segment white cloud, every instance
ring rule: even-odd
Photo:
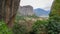
[[[46,10],[50,9],[51,5],[53,0],[21,0],[20,5],[22,6],[29,5],[33,6],[34,10],[36,8],[41,8]]]

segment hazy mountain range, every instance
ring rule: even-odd
[[[50,10],[47,10],[47,11],[43,9],[39,8],[35,9],[34,8],[34,12],[36,16],[43,17],[48,17],[50,12]]]

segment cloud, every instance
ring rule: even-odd
[[[53,0],[21,0],[20,6],[21,5],[22,6],[29,5],[33,6],[34,10],[36,8],[41,8],[46,10],[47,8],[47,10],[50,9],[51,5]]]

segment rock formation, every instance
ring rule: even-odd
[[[12,26],[15,19],[15,17],[19,4],[20,0],[0,0],[0,18],[4,20],[10,28],[10,26]]]
[[[20,6],[18,12],[19,14],[20,12],[20,15],[26,16],[30,16],[34,14],[33,9],[33,7],[29,5],[25,6]]]

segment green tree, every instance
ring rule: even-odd
[[[49,17],[50,15],[49,22],[49,23],[47,27],[48,29],[48,34],[59,34],[60,32],[60,0],[54,0],[53,5],[52,3],[51,11]]]

